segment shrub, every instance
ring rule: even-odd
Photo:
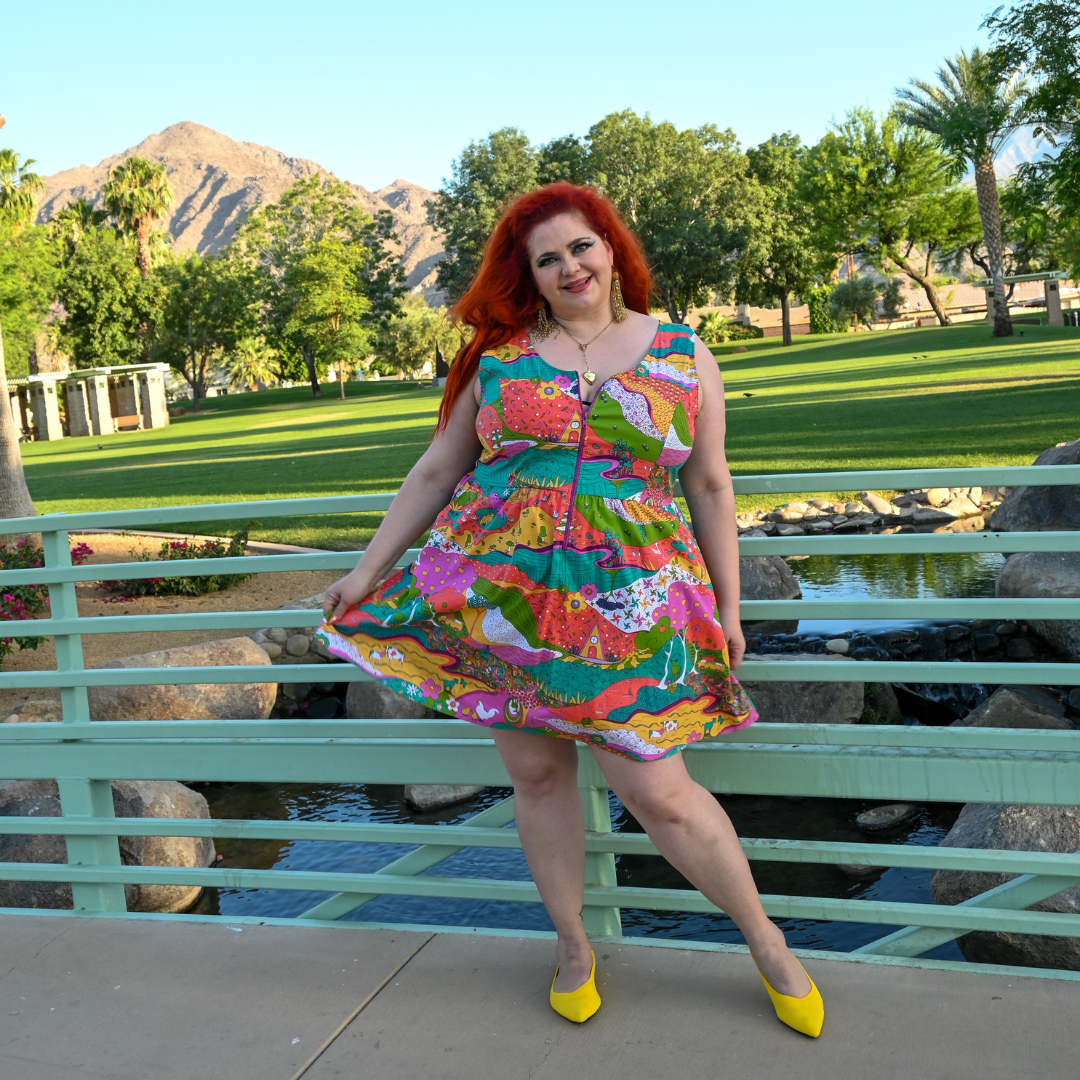
[[[0,593],[0,623],[7,621],[18,621],[37,618],[45,613],[49,606],[48,589],[46,585],[11,586]],[[44,566],[43,548],[33,547],[25,537],[13,549],[0,545],[0,569],[7,570],[39,568]],[[0,636],[0,666],[16,645],[25,649],[36,649],[42,640],[43,636],[23,637]],[[73,565],[82,565],[93,552],[87,544],[81,543],[70,549]]]
[[[875,302],[880,291],[877,283],[869,277],[859,275],[833,285],[829,298],[829,314],[835,324],[856,325],[861,322],[869,327],[874,316]]]
[[[832,285],[824,284],[809,290],[805,297],[809,310],[810,334],[821,334],[842,332],[848,329],[847,324],[837,324],[830,313],[830,300],[833,289]]]
[[[101,582],[103,588],[120,594],[117,599],[131,599],[144,596],[157,596],[182,595],[195,596],[217,591],[245,580],[253,575],[241,573],[237,574],[217,574],[183,577],[146,578],[106,581]],[[230,535],[229,543],[219,539],[209,539],[201,544],[187,540],[166,540],[162,542],[157,559],[161,561],[237,557],[244,555],[250,527]],[[130,554],[140,560],[145,557],[145,552],[131,549]]]
[[[754,327],[747,327],[730,317],[722,314],[718,311],[710,311],[699,320],[696,332],[698,337],[706,344],[719,344],[731,341],[747,340],[763,336],[761,329]]]

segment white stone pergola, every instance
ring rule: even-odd
[[[169,423],[165,393],[164,375],[170,368],[164,363],[151,363],[108,367],[16,377],[8,380],[9,402],[16,428],[26,437],[42,441],[164,427]],[[64,413],[61,419],[61,399]]]

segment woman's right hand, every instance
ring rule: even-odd
[[[329,587],[326,592],[323,607],[324,620],[332,623],[337,619],[350,607],[358,603],[373,590],[367,574],[360,575],[354,570]]]

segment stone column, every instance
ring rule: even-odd
[[[115,378],[115,388],[117,397],[118,417],[129,417],[139,415],[139,410],[135,383],[132,375],[126,374]]]
[[[42,382],[34,382],[30,384],[30,397],[38,441],[51,441],[64,438],[59,411],[56,384],[53,380]]]
[[[151,370],[137,373],[140,409],[144,429],[167,427],[169,422],[163,375],[160,371]]]
[[[1062,314],[1060,291],[1060,283],[1056,280],[1048,280],[1044,282],[1048,326],[1063,326],[1064,322]]]
[[[95,435],[111,434],[115,433],[115,426],[113,422],[109,397],[107,375],[91,375],[86,380],[86,391],[88,399],[91,433]]]
[[[84,437],[91,435],[90,413],[85,379],[67,379],[64,384],[66,413],[69,437]]]
[[[993,290],[992,286],[984,289],[986,300],[986,317],[985,321],[992,326],[994,322],[994,303]]]

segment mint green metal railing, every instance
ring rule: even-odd
[[[87,688],[91,686],[311,681],[311,665],[85,670],[82,655],[83,634],[311,626],[312,611],[288,610],[84,618],[78,615],[74,583],[114,578],[350,569],[356,552],[73,567],[68,534],[89,528],[147,528],[187,522],[384,510],[392,494],[158,508],[0,521],[0,534],[42,532],[47,562],[43,569],[1,572],[0,586],[43,583],[49,585],[50,620],[4,623],[5,636],[40,634],[46,627],[56,640],[57,671],[0,672],[0,688],[60,688],[63,723],[0,725],[0,777],[59,779],[61,818],[0,818],[0,833],[63,835],[69,852],[67,864],[0,863],[0,879],[71,882],[75,913],[123,913],[125,882],[316,891],[332,894],[299,917],[308,924],[338,920],[382,894],[538,902],[531,882],[420,876],[464,847],[519,848],[510,797],[456,826],[184,819],[114,819],[110,783],[114,778],[327,783],[462,783],[508,786],[508,778],[486,730],[452,720],[90,722]],[[940,801],[1080,805],[1080,732],[761,724],[685,751],[690,772],[712,792]],[[1080,855],[751,839],[742,841],[748,857],[758,860],[981,871],[1020,876],[957,907],[799,896],[764,896],[769,915],[905,926],[858,952],[911,958],[974,929],[1080,937],[1080,915],[1023,910],[1080,882]],[[122,866],[118,836],[137,835],[415,844],[419,847],[374,873]],[[703,913],[717,910],[696,891],[618,887],[615,855],[657,853],[646,835],[612,834],[605,779],[584,747],[578,763],[587,827],[586,923],[595,936],[619,936],[621,906]],[[835,662],[745,662],[739,674],[757,681],[885,681],[1080,684],[1080,663]],[[922,599],[916,600],[753,601],[740,604],[743,619],[1080,619],[1080,599]],[[1078,532],[983,533],[769,538],[740,540],[741,555],[808,555],[1046,551],[1080,551]],[[1080,467],[1055,466],[801,474],[735,478],[741,495],[959,485],[1080,484]],[[352,665],[336,665],[333,682],[361,681],[368,677]]]

